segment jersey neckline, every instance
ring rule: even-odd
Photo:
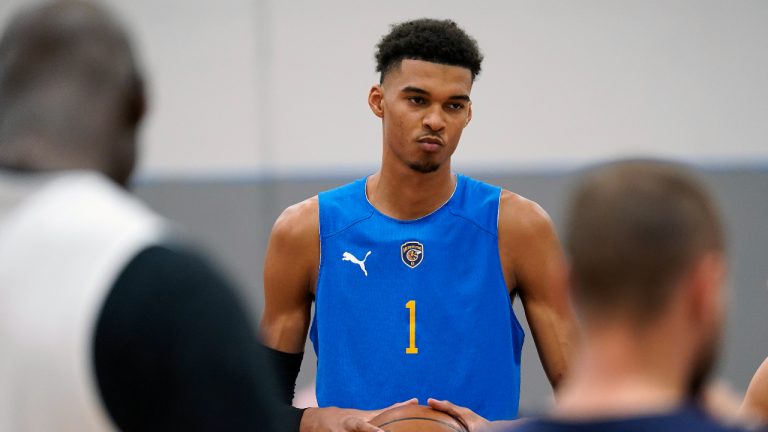
[[[362,184],[362,190],[365,201],[374,213],[388,220],[398,223],[405,224],[419,222],[437,213],[448,206],[457,194],[457,192],[464,182],[464,176],[458,173],[452,173],[456,179],[456,183],[453,191],[449,198],[434,210],[423,216],[413,219],[398,219],[385,214],[375,207],[369,199],[367,192],[367,182],[371,175],[367,176],[360,181]]]

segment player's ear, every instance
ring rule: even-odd
[[[472,118],[472,103],[470,102],[468,102],[467,111],[467,117],[465,123],[465,127],[469,124]]]
[[[379,118],[383,118],[383,91],[381,85],[376,84],[371,87],[369,92],[368,101],[369,106],[373,113]]]
[[[725,261],[721,254],[717,253],[708,253],[703,257],[694,266],[690,273],[690,284],[695,299],[697,318],[704,320],[708,320],[714,317],[719,318],[723,311],[723,298],[726,273],[726,266]]]

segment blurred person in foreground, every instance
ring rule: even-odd
[[[172,236],[166,223],[123,189],[134,167],[137,129],[145,110],[142,78],[125,32],[102,8],[84,1],[59,1],[40,5],[13,17],[0,42],[0,431],[206,430],[273,430],[270,385],[253,328],[230,283],[206,260]]]
[[[724,319],[726,263],[723,228],[715,203],[706,190],[687,169],[670,163],[650,161],[622,161],[598,168],[588,174],[576,189],[567,217],[566,249],[570,257],[573,298],[583,326],[582,351],[559,395],[557,405],[546,418],[508,425],[508,430],[557,432],[578,431],[739,431],[739,427],[722,424],[703,408],[702,388],[711,371],[718,351],[722,324]],[[475,414],[465,411],[453,411],[471,421]]]

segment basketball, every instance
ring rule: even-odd
[[[448,414],[423,405],[405,405],[385,411],[372,419],[370,423],[382,429],[387,432],[468,432],[464,425],[455,418]]]

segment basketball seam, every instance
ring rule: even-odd
[[[442,424],[448,427],[457,432],[464,432],[463,428],[460,429],[455,427],[454,425],[445,421],[437,419],[425,417],[405,417],[386,422],[377,426],[381,428],[386,426],[397,422],[409,420],[424,420],[437,422]]]

